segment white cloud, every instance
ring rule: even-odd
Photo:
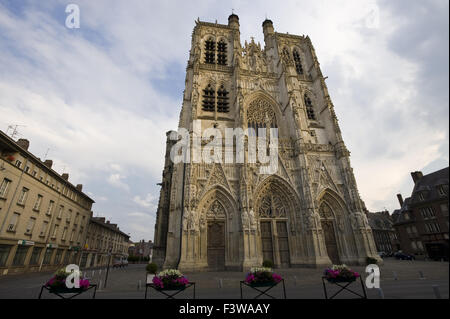
[[[263,44],[262,23],[267,12],[277,31],[309,35],[315,47],[337,113],[345,142],[352,153],[352,162],[361,194],[369,209],[378,210],[381,203],[391,209],[396,207],[395,193],[409,176],[409,171],[421,169],[436,159],[449,159],[442,150],[448,136],[444,115],[430,123],[436,104],[448,109],[448,95],[429,106],[421,89],[423,85],[421,75],[425,62],[408,59],[409,50],[400,53],[393,50],[389,41],[406,25],[414,24],[416,11],[410,10],[401,16],[386,3],[375,1],[283,1],[283,5],[269,1],[254,2],[244,1],[221,2],[201,1],[188,2],[92,1],[80,0],[81,28],[76,30],[65,29],[65,4],[57,0],[36,4],[29,2],[21,15],[14,15],[4,4],[0,4],[0,126],[3,131],[9,124],[26,124],[19,129],[23,137],[30,139],[32,152],[41,157],[50,149],[48,158],[54,159],[54,167],[60,172],[67,171],[73,184],[82,183],[85,190],[97,195],[94,211],[99,210],[115,218],[121,228],[127,228],[140,238],[153,239],[154,217],[130,216],[142,219],[142,225],[125,217],[143,207],[155,213],[159,191],[154,185],[160,181],[165,151],[165,132],[177,127],[184,83],[184,71],[190,47],[194,19],[225,23],[231,6],[240,17],[241,43],[253,36]],[[380,9],[380,28],[367,28],[365,21],[374,2]],[[419,38],[417,45],[423,53],[431,45],[439,44],[439,33],[433,32],[433,43]],[[438,5],[448,8],[448,2],[433,1],[422,5],[430,7]]]
[[[156,212],[157,206],[157,202],[158,198],[152,194],[150,193],[148,193],[145,198],[141,198],[140,196],[135,196],[133,199],[134,202],[141,206],[146,208],[150,208],[152,211]]]
[[[115,173],[117,174],[111,174],[108,179],[108,182],[113,186],[124,189],[128,191],[130,189],[128,185],[122,181],[125,177],[120,175],[121,174]]]

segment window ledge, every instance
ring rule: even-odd
[[[25,205],[26,204],[21,203],[17,203],[17,206],[23,207],[24,209]]]
[[[0,196],[0,200],[2,200],[6,201],[8,199],[6,197]]]

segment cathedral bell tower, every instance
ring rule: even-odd
[[[231,14],[227,25],[197,21],[192,36],[192,43],[187,67],[183,103],[180,115],[178,132],[168,133],[166,158],[155,231],[154,261],[165,268],[178,268],[184,270],[245,270],[253,266],[260,266],[264,260],[271,260],[276,267],[327,266],[333,263],[364,264],[368,256],[379,259],[350,164],[349,153],[343,141],[334,110],[311,40],[307,37],[275,32],[272,21],[266,19],[262,24],[265,44],[264,48],[252,39],[241,46],[238,15]],[[186,146],[187,161],[175,163],[170,157],[171,150],[183,140]],[[230,131],[234,133],[231,137],[231,146],[224,141]],[[270,164],[261,160],[260,154],[269,155]],[[259,146],[255,154],[252,150],[253,140]],[[187,138],[182,137],[182,130],[189,133]],[[195,160],[194,154],[200,154],[201,160]]]

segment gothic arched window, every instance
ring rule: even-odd
[[[208,87],[203,90],[204,94],[203,93],[203,98],[202,109],[205,111],[214,111],[215,107],[215,92],[210,83],[208,86]]]
[[[227,52],[226,43],[222,40],[220,40],[217,45],[218,54],[217,57],[217,63],[220,65],[226,65],[227,63],[226,50]]]
[[[212,64],[216,63],[215,62],[215,43],[213,39],[211,38],[206,41],[205,42],[205,63]]]
[[[303,69],[300,56],[296,49],[293,52],[293,56],[297,73],[300,75],[304,74],[303,73]]]
[[[220,112],[225,113],[229,112],[229,107],[228,96],[229,92],[226,91],[223,85],[221,85],[217,92],[217,111]]]
[[[310,98],[306,93],[304,96],[304,99],[305,103],[308,119],[311,120],[316,120],[316,119],[313,107],[312,102]]]

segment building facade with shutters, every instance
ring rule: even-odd
[[[109,262],[112,263],[116,259],[127,259],[129,246],[129,235],[121,231],[117,225],[105,220],[105,217],[91,217],[89,225],[85,245],[83,248],[80,264],[81,268],[99,267],[106,266]]]
[[[391,254],[399,250],[399,243],[398,236],[394,227],[393,226],[393,221],[388,211],[382,211],[380,212],[368,212],[367,214],[370,226],[371,226],[375,242],[378,252],[383,252],[387,254]]]
[[[183,100],[178,129],[185,129],[191,133],[187,143],[191,156],[195,155],[194,144],[204,147],[211,139],[204,132],[219,132],[225,137],[226,130],[240,128],[248,133],[242,140],[244,153],[237,152],[238,141],[228,148],[216,142],[214,152],[215,160],[211,163],[189,159],[184,163],[171,161],[171,151],[181,142],[173,139],[174,132],[167,132],[166,156],[155,230],[153,260],[165,268],[175,267],[186,270],[240,270],[261,265],[264,260],[271,260],[276,267],[292,267],[329,265],[333,263],[364,264],[367,257],[379,258],[350,163],[350,154],[344,143],[332,103],[311,40],[307,37],[275,32],[272,21],[263,21],[264,47],[252,40],[241,45],[238,16],[232,13],[227,24],[212,23],[197,21],[193,31],[191,48],[187,67]],[[274,171],[268,173],[262,160],[254,161],[248,145],[257,140],[262,146],[257,155],[276,149]],[[231,163],[223,159],[223,153],[236,160]],[[261,128],[274,129],[272,136]],[[204,138],[194,133],[199,130]],[[215,154],[216,150],[222,151],[222,155]]]
[[[28,140],[20,139],[16,142],[0,130],[0,275],[30,271],[53,270],[64,264],[78,263],[92,213],[91,208],[94,201],[82,191],[82,185],[71,185],[68,174],[59,174],[52,169],[52,160],[47,160],[43,162],[28,151],[29,144]]]
[[[428,258],[438,260],[443,259],[448,260],[449,258],[449,192],[449,169],[448,167],[426,175],[419,171],[410,173],[414,183],[414,187],[410,197],[403,200],[401,194],[397,195],[399,200],[400,209],[394,211],[392,216],[394,222],[394,226],[398,234],[400,242],[399,249],[406,253],[417,256],[419,258]]]

